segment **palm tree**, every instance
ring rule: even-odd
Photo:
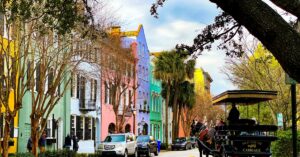
[[[168,52],[162,52],[154,61],[155,66],[154,71],[154,75],[155,79],[161,80],[165,86],[165,92],[166,90],[165,96],[166,102],[165,100],[166,106],[166,114],[165,119],[166,117],[166,122],[168,122],[168,107],[171,103],[170,102],[170,94],[172,90],[172,103],[173,113],[173,139],[178,136],[178,123],[177,119],[178,115],[178,108],[177,101],[179,92],[178,91],[178,85],[182,82],[187,78],[191,78],[192,72],[194,68],[195,62],[196,61],[192,60],[185,62],[186,58],[182,54],[184,53],[179,53],[175,51],[172,51]],[[168,128],[167,124],[165,128],[166,142],[168,141]]]
[[[179,125],[180,121],[180,120],[184,120],[185,118],[187,121],[187,123],[186,123],[183,121],[182,121],[182,125],[185,133],[187,135],[188,131],[187,133],[186,128],[190,126],[189,124],[192,123],[188,120],[192,120],[190,119],[186,119],[186,118],[188,117],[183,117],[188,115],[182,115],[182,109],[190,109],[194,106],[196,101],[196,97],[194,89],[194,84],[189,82],[190,81],[183,81],[179,86],[179,92],[180,94],[178,98],[178,114],[177,121]]]

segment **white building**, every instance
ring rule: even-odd
[[[169,131],[168,136],[168,141],[169,147],[172,143],[172,124],[173,114],[172,109],[171,107],[167,107],[169,108],[168,111],[168,133]],[[165,141],[165,130],[166,122],[165,118],[166,120],[165,115],[166,117],[165,112],[165,108],[166,106],[165,101],[163,101],[162,106],[162,113],[161,111],[162,117],[163,126],[162,130],[163,128],[162,133],[162,137],[164,137],[162,140],[162,143],[166,143]]]
[[[100,70],[89,64],[85,63],[81,63],[79,69],[76,73],[72,74],[71,87],[72,87],[71,94],[71,115],[70,119],[71,119],[70,129],[71,135],[76,135],[79,140],[79,146],[78,153],[94,153],[100,141],[101,130],[100,126],[101,122],[100,115],[101,100],[100,89]]]

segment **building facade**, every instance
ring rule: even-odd
[[[109,49],[106,51],[101,52],[103,56],[101,58],[107,58],[112,60],[108,62],[116,63],[115,66],[119,67],[122,71],[111,71],[111,69],[107,67],[101,67],[101,104],[101,120],[102,118],[101,127],[101,140],[104,140],[108,134],[118,132],[131,132],[136,133],[136,116],[135,112],[136,100],[137,96],[136,93],[137,79],[136,75],[137,55],[137,46],[136,41],[122,36],[121,27],[112,27],[111,34],[116,36],[120,39],[122,48],[127,51],[122,52],[117,56],[113,55],[113,52]],[[122,84],[123,93],[117,92],[120,97],[120,103],[116,113],[115,113],[113,104],[113,93],[112,84],[116,83],[118,82]],[[116,131],[117,125],[121,126],[120,124],[116,124],[116,117],[119,121],[123,121],[122,128],[118,131]],[[127,55],[122,53],[130,53],[130,59],[126,60],[121,59],[115,58],[116,57],[121,57]],[[120,77],[124,77],[126,81],[117,79]],[[124,64],[120,63],[123,60]]]
[[[50,114],[50,115],[46,121],[47,124],[45,130],[47,133],[46,141],[47,144],[46,149],[49,150],[56,150],[61,149],[63,148],[64,140],[67,134],[70,134],[70,89],[68,89],[60,100],[55,106]],[[20,111],[19,114],[20,115],[19,122],[19,128],[23,128],[18,130],[18,152],[27,152],[27,142],[31,135],[31,123],[30,116],[32,107],[32,98],[31,93],[32,91],[26,93],[23,99],[23,106]],[[60,83],[63,87],[65,82],[64,81]]]
[[[70,136],[76,135],[79,140],[78,144],[79,146],[78,153],[93,153],[100,142],[100,137],[101,129],[100,125],[101,121],[100,116],[101,116],[100,107],[101,98],[100,89],[100,69],[87,63],[83,63],[78,66],[78,70],[76,72],[72,73],[71,84],[70,112],[70,119],[69,123],[70,123]]]
[[[161,85],[161,81],[155,79],[153,75],[154,65],[152,61],[151,61],[150,68],[150,135],[154,137],[157,140],[162,140],[162,133],[163,129],[162,124],[162,105],[163,99],[161,95],[162,86]],[[151,56],[151,59],[152,60],[154,56]]]
[[[137,46],[138,59],[137,66],[137,82],[138,86],[137,93],[137,102],[136,106],[137,112],[137,129],[138,127],[137,133],[139,134],[148,135],[150,130],[150,55],[149,50],[147,44],[145,33],[142,25],[139,25],[138,30],[136,31],[132,31],[124,32],[123,35],[127,37],[129,37],[135,39]]]

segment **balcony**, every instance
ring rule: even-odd
[[[96,101],[91,99],[83,99],[85,100],[80,100],[79,106],[79,110],[83,112],[94,111],[96,111]]]

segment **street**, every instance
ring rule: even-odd
[[[191,149],[193,150],[189,150],[185,151],[186,150],[175,151],[161,152],[159,155],[159,157],[199,157],[199,154],[198,149]],[[154,156],[154,154],[151,155]]]

